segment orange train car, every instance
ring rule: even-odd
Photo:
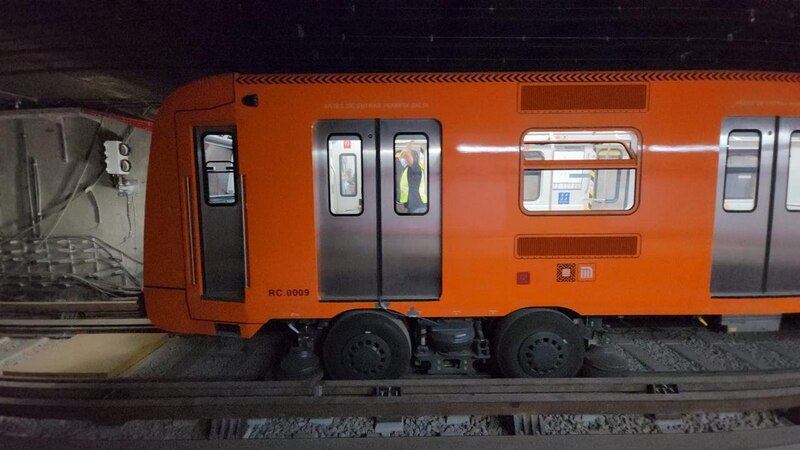
[[[570,376],[578,370],[592,329],[589,318],[624,315],[771,315],[800,312],[800,75],[753,72],[652,72],[257,75],[231,74],[195,81],[168,97],[155,122],[149,166],[145,236],[145,301],[149,318],[160,328],[179,333],[254,335],[267,321],[286,321],[300,336],[292,354],[303,370],[312,370],[319,352],[328,374],[335,378],[389,378],[402,375],[410,366],[437,373],[467,373],[492,357],[506,376]]]

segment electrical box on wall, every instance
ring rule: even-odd
[[[131,150],[127,144],[121,141],[112,141],[104,141],[106,172],[112,175],[126,175],[130,173],[131,168],[131,164],[128,158]]]

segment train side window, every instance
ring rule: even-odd
[[[235,173],[235,140],[233,134],[229,133],[209,132],[202,135],[203,149],[203,167],[205,190],[205,200],[208,205],[215,206],[234,205],[237,200]]]
[[[573,131],[562,130],[558,131],[535,131],[525,134],[521,148],[522,182],[522,207],[524,211],[534,213],[564,212],[628,211],[634,207],[637,168],[638,135],[633,131],[577,130]]]
[[[725,211],[736,212],[749,212],[754,210],[756,206],[756,197],[758,178],[761,137],[759,131],[743,130],[738,130],[730,133],[728,137],[728,142],[725,171],[725,183],[723,199],[723,207]]]
[[[394,140],[394,175],[395,197],[395,212],[399,215],[425,215],[429,210],[428,197],[428,137],[423,134],[397,134]]]
[[[524,170],[523,191],[523,201],[532,202],[540,199],[541,191],[542,175],[541,170]],[[540,151],[532,150],[534,151],[523,151],[523,158],[527,161],[539,161],[544,160],[544,154]]]
[[[789,159],[788,187],[786,208],[790,211],[800,211],[800,132],[794,132],[791,136],[790,142]]]
[[[328,138],[329,208],[331,215],[360,215],[363,209],[362,190],[362,140],[358,135],[342,136],[335,135]]]

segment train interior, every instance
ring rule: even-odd
[[[636,169],[525,169],[523,183],[523,208],[530,212],[598,210],[628,211],[634,206]],[[560,131],[554,132],[532,131],[523,136],[522,157],[525,161],[575,161],[598,160],[635,160],[638,152],[638,139],[635,133],[628,131]]]

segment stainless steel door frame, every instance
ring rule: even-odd
[[[380,175],[381,217],[380,226],[382,291],[381,300],[438,300],[441,295],[442,254],[441,245],[441,125],[437,120],[380,120]],[[424,134],[428,140],[428,160],[425,168],[428,191],[428,211],[423,215],[402,215],[397,213],[395,207],[395,137],[401,135]]]
[[[717,297],[729,297],[763,295],[765,283],[765,266],[767,259],[768,232],[771,201],[776,121],[776,117],[730,117],[723,121],[720,136],[720,147],[717,180],[711,280],[711,295]],[[760,132],[761,136],[756,204],[753,211],[743,212],[725,211],[723,204],[726,176],[726,167],[729,133],[739,130],[745,131],[752,130]]]
[[[796,131],[800,131],[800,117],[779,118],[775,165],[775,174],[771,229],[766,286],[766,294],[771,295],[785,295],[800,294],[800,211],[790,211],[787,207],[787,199],[791,136]]]
[[[320,299],[333,301],[342,300],[375,300],[379,297],[377,187],[376,164],[376,120],[320,120],[314,125],[312,154],[314,179],[318,279]],[[362,210],[360,215],[333,215],[330,210],[329,187],[328,139],[334,136],[359,136],[362,144],[362,181],[359,187],[362,193]]]

